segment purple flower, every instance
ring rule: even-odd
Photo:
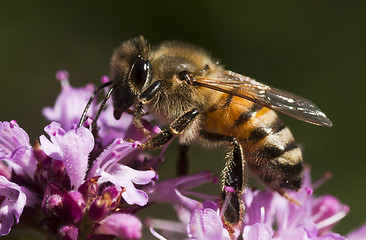
[[[363,225],[350,233],[347,235],[347,239],[350,240],[362,240],[366,239],[366,224]]]
[[[146,142],[146,137],[133,124],[133,116],[126,112],[119,121],[114,119],[112,102],[108,102],[97,123],[97,128],[92,131],[84,127],[75,127],[94,88],[91,84],[81,89],[70,86],[67,71],[59,71],[56,77],[61,83],[62,89],[53,108],[49,107],[43,109],[43,114],[53,122],[44,128],[48,136],[42,135],[39,142],[31,146],[27,133],[14,122],[0,122],[0,235],[7,235],[12,228],[16,230],[18,221],[23,221],[23,227],[29,220],[32,226],[41,218],[42,226],[41,232],[46,228],[50,238],[73,239],[139,239],[142,235],[142,224],[136,213],[157,203],[164,203],[172,206],[176,211],[179,221],[150,218],[146,221],[153,235],[160,239],[214,239],[221,240],[242,238],[246,240],[344,240],[344,237],[332,232],[332,227],[349,212],[349,208],[330,195],[315,197],[312,193],[324,179],[312,184],[309,171],[306,171],[302,188],[297,192],[292,191],[284,192],[283,196],[268,190],[259,191],[248,188],[243,195],[246,212],[242,224],[233,228],[223,225],[222,216],[227,202],[220,202],[220,196],[212,196],[200,193],[191,189],[206,183],[217,183],[218,178],[206,172],[159,181],[158,173],[160,164],[164,159],[163,155],[169,144],[166,144],[158,156],[153,156],[141,149],[140,144]],[[364,226],[348,235],[350,240],[364,239],[366,235],[366,227]],[[141,120],[145,126],[153,135],[161,131],[159,127],[150,125],[148,118]],[[88,117],[93,117],[99,107],[94,101],[88,113]],[[31,210],[40,214],[33,216],[28,214],[20,220],[21,212]],[[153,228],[160,229],[166,238],[156,232]],[[103,77],[102,82],[108,82],[107,77]],[[229,193],[225,201],[231,198]]]
[[[96,160],[89,171],[88,178],[100,176],[99,183],[109,182],[115,185],[120,190],[124,189],[122,196],[129,205],[136,204],[142,206],[146,205],[148,200],[147,194],[143,191],[135,188],[134,184],[144,185],[150,182],[156,175],[154,171],[150,170],[142,171],[133,169],[118,162],[123,158],[123,162],[128,162],[130,157],[136,156],[137,152],[141,152],[136,143],[125,142],[121,139],[116,139]]]
[[[166,239],[156,232],[153,228],[156,228],[164,230],[166,235],[170,235],[168,239],[174,239],[175,233],[185,233],[192,239],[205,239],[204,237],[212,236],[219,232],[221,234],[215,239],[227,239],[228,233],[224,227],[219,214],[217,205],[214,202],[208,201],[201,203],[198,201],[189,197],[188,195],[197,197],[204,200],[216,199],[217,197],[195,192],[190,190],[205,183],[217,183],[218,178],[212,175],[208,172],[201,172],[201,173],[185,176],[175,178],[157,182],[153,185],[147,186],[143,189],[149,194],[149,203],[160,202],[173,204],[181,223],[167,220],[153,219],[149,219],[146,224],[151,227],[150,230],[153,235],[161,239]],[[216,228],[212,228],[214,224]],[[221,223],[218,225],[215,223]]]
[[[273,229],[269,226],[265,224],[257,223],[256,224],[245,226],[243,230],[243,240],[271,240],[273,235]]]
[[[77,240],[78,238],[78,228],[72,225],[64,225],[66,226],[63,226],[59,229],[58,234],[63,238],[61,239],[73,240]]]
[[[69,76],[66,70],[62,70],[56,73],[56,77],[61,83],[62,89],[60,94],[57,99],[53,108],[49,107],[45,107],[42,111],[43,115],[49,120],[59,122],[64,129],[69,130],[73,125],[78,123],[82,113],[88,101],[94,90],[94,86],[91,84],[86,85],[84,88],[75,88],[70,85],[68,79]],[[95,102],[93,102],[88,113],[90,117],[94,114],[95,110]]]
[[[149,192],[151,202],[157,198],[161,201],[166,201],[186,207],[182,208],[174,207],[179,215],[189,213],[189,221],[184,217],[181,224],[186,224],[187,228],[187,236],[191,239],[236,239],[241,230],[243,240],[306,240],[345,240],[345,238],[335,233],[330,232],[332,226],[342,218],[348,211],[348,207],[340,203],[336,198],[329,196],[324,196],[317,198],[313,197],[309,171],[306,170],[304,184],[299,192],[288,191],[285,198],[276,193],[269,191],[254,191],[248,188],[243,196],[246,204],[246,212],[242,229],[230,229],[234,231],[230,234],[223,224],[221,219],[222,211],[212,202],[206,202],[202,205],[188,205],[183,201],[176,201],[183,197],[176,193],[179,188],[178,181],[168,180],[161,182],[157,182],[153,188],[156,192],[162,194],[156,196]],[[172,235],[166,231],[170,228],[171,232],[180,231],[177,223],[169,223],[162,220],[157,220],[151,219],[148,224],[156,228],[164,229],[166,235]],[[190,186],[191,182],[192,176],[178,178],[188,182],[187,186]],[[151,230],[154,235],[163,239],[160,235],[153,230]],[[203,183],[202,179],[199,183]]]
[[[294,203],[276,194],[272,203],[271,206],[275,208],[274,214],[278,228],[275,234],[286,239],[292,236],[300,236],[305,235],[310,239],[318,239],[329,237],[335,237],[334,233],[330,233],[332,227],[348,213],[349,209],[347,205],[342,205],[338,200],[333,197],[327,196],[316,198],[312,196],[313,192],[308,168],[305,172],[305,176],[304,183],[298,192],[289,191],[288,196],[292,199],[296,200],[299,204]],[[331,200],[332,204],[328,204]]]
[[[13,225],[19,222],[19,218],[23,211],[23,209],[26,204],[26,194],[22,191],[20,186],[7,180],[4,176],[0,176],[0,237],[9,233]]]
[[[230,236],[227,230],[225,229],[220,216],[217,208],[215,209],[208,207],[200,209],[196,209],[192,212],[190,220],[187,227],[188,237],[199,240],[209,239],[216,240],[229,240]]]
[[[136,204],[142,206],[148,202],[148,196],[144,191],[137,188],[133,184],[142,185],[148,184],[156,175],[154,170],[136,170],[123,164],[133,163],[137,159],[142,150],[137,147],[139,142],[132,144],[118,139],[96,159],[92,159],[93,166],[89,171],[89,180],[85,180],[87,176],[88,165],[95,142],[92,133],[87,129],[82,127],[65,131],[59,123],[54,122],[45,127],[45,131],[49,135],[50,139],[40,136],[40,145],[30,146],[28,135],[14,122],[9,123],[3,122],[0,127],[1,158],[8,164],[3,167],[9,166],[17,173],[22,173],[31,170],[32,179],[27,180],[7,174],[8,179],[1,175],[0,178],[2,186],[0,198],[1,202],[1,235],[7,235],[14,224],[18,222],[24,206],[36,207],[41,205],[46,219],[52,231],[56,232],[65,239],[76,239],[80,230],[84,233],[83,226],[88,226],[96,229],[103,222],[103,231],[107,231],[109,222],[104,220],[118,209],[120,210],[127,207],[119,205],[122,196],[129,205]],[[133,232],[125,233],[133,239],[141,235],[141,230],[136,231],[137,227]],[[28,188],[20,187],[11,180],[27,183]],[[95,226],[85,225],[84,221],[95,222]],[[43,195],[43,199],[38,198],[34,190]],[[20,155],[23,148],[29,153]],[[33,164],[27,169],[26,163]],[[95,236],[91,230],[90,237]],[[107,187],[111,184],[116,187]],[[62,225],[57,228],[57,223]],[[108,234],[113,235],[114,231]]]
[[[71,182],[71,185],[77,188],[82,184],[87,171],[88,159],[89,154],[92,150],[94,146],[94,140],[93,136],[89,130],[83,127],[77,128],[77,129],[66,132],[62,129],[60,124],[53,122],[44,129],[50,137],[51,141],[49,140],[43,135],[40,138],[41,147],[48,156],[56,160],[59,160],[63,162],[65,166]]]
[[[102,141],[103,146],[107,146],[111,143],[117,138],[128,139],[141,140],[145,137],[143,133],[133,125],[133,116],[129,114],[125,114],[118,120],[114,119],[113,114],[114,109],[112,103],[108,102],[106,109],[102,112],[100,117],[98,121],[98,126],[101,126],[100,130],[98,133]],[[145,126],[148,128],[151,126]]]
[[[32,148],[29,142],[29,136],[23,129],[19,127],[15,120],[8,122],[0,122],[0,161],[5,161],[6,165],[17,174],[20,175],[25,175],[32,179],[36,168],[37,162],[33,155]],[[10,174],[4,174],[8,176]]]
[[[305,173],[304,183],[298,192],[290,191],[287,192],[288,200],[281,195],[266,191],[251,191],[249,188],[244,195],[244,199],[246,203],[246,214],[244,224],[243,238],[246,239],[311,239],[346,239],[337,234],[331,233],[331,227],[343,217],[348,211],[348,207],[340,203],[336,198],[329,196],[324,196],[317,198],[312,197],[313,192],[310,178],[310,174],[308,170]],[[276,225],[277,229],[272,228]]]
[[[120,195],[121,195],[120,191],[118,191],[116,187],[110,187],[106,189],[105,189],[101,195],[96,198],[90,206],[89,211],[89,218],[94,221],[98,221],[102,219],[109,213],[110,209],[114,209],[117,207],[120,200]]]
[[[319,230],[319,234],[322,235],[331,232],[332,227],[349,212],[349,207],[340,203],[338,199],[333,196],[328,195],[324,195],[316,199],[315,200],[312,207],[312,219],[316,225]]]
[[[209,172],[202,172],[197,174],[186,176],[179,177],[162,181],[156,183],[152,186],[148,186],[146,189],[149,195],[151,202],[162,202],[176,204],[180,205],[192,211],[198,208],[202,208],[202,204],[196,200],[195,200],[184,195],[189,195],[196,196],[200,197],[204,199],[213,198],[203,194],[199,194],[188,190],[208,182],[216,182],[217,178],[213,177]]]
[[[78,223],[82,219],[83,213],[85,210],[86,205],[85,200],[80,192],[76,191],[72,191],[70,192],[66,192],[63,196],[63,208],[66,219],[70,222],[74,223]]]
[[[274,231],[272,227],[274,215],[273,210],[275,209],[271,206],[273,198],[273,193],[265,191],[253,191],[248,188],[245,194],[246,208],[246,213],[244,222],[246,223],[243,229],[243,240],[268,240],[272,238]]]
[[[272,204],[274,197],[274,193],[267,191],[254,191],[251,189],[247,189],[244,195],[244,199],[246,204],[246,212],[244,221],[246,225],[252,225],[260,223],[269,223],[271,226],[274,221],[274,205]]]
[[[134,215],[121,213],[114,213],[109,216],[103,220],[100,224],[100,227],[95,231],[99,234],[108,234],[108,235],[112,234],[115,236],[125,239],[138,239],[140,238],[142,234],[141,229],[142,231],[142,224],[140,220],[136,217]]]
[[[54,107],[45,107],[42,111],[43,114],[48,120],[60,123],[64,130],[68,130],[78,123],[85,107],[94,90],[93,84],[89,84],[82,88],[76,88],[71,86],[69,82],[69,75],[67,71],[62,70],[56,73],[56,77],[60,82],[62,87],[61,92],[56,101]],[[104,147],[107,146],[117,138],[132,138],[136,140],[141,140],[144,136],[141,131],[136,128],[132,123],[132,115],[126,114],[119,120],[114,119],[113,114],[113,106],[109,101],[106,108],[101,115],[98,122],[98,126],[102,126],[98,134],[101,138],[102,143]],[[98,108],[95,103],[95,101],[93,101],[86,116],[93,117]],[[102,83],[109,79],[104,76],[101,79]]]
[[[63,206],[63,197],[59,194],[55,193],[57,194],[49,194],[45,195],[42,205],[43,211],[47,214],[54,214],[57,209],[61,209]]]

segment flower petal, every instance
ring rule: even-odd
[[[56,160],[62,160],[61,151],[60,146],[51,142],[51,141],[46,138],[47,137],[43,135],[41,136],[40,137],[40,143],[44,152],[50,157]]]
[[[65,133],[58,123],[52,123],[45,128],[50,136],[51,142],[43,136],[40,137],[41,145],[47,155],[58,160],[63,161],[71,182],[71,184],[77,188],[82,184],[87,170],[88,162],[88,157],[94,146],[94,139],[92,133],[87,129],[83,127],[71,130]]]
[[[88,178],[100,176],[98,183],[100,184],[104,182],[110,182],[121,190],[122,186],[125,190],[122,194],[122,196],[128,204],[137,204],[141,206],[146,205],[148,198],[147,194],[143,191],[135,188],[134,184],[144,185],[150,182],[155,177],[156,173],[151,170],[142,171],[133,169],[120,163],[121,161],[125,162],[129,159],[134,159],[134,156],[141,152],[141,149],[137,148],[136,144],[123,141],[122,139],[116,139],[97,159],[93,164],[88,174]]]
[[[114,109],[111,103],[109,103],[106,108],[102,113],[99,119],[100,128],[99,135],[101,137],[103,145],[106,146],[111,143],[114,139],[118,138],[140,140],[145,137],[143,133],[138,129],[137,129],[133,123],[133,116],[128,114],[123,115],[118,121],[113,117],[113,113]]]
[[[149,186],[145,189],[148,193],[151,202],[162,202],[169,203],[178,204],[183,206],[191,211],[202,207],[202,204],[196,200],[186,196],[184,194],[190,195],[194,195],[194,192],[189,192],[187,188],[195,187],[203,184],[208,182],[212,182],[213,178],[209,172],[202,172],[200,173],[186,176],[182,176],[172,179],[156,182],[153,186]],[[207,195],[204,197],[208,197]]]
[[[3,176],[0,176],[0,236],[8,234],[14,224],[19,222],[19,218],[23,211],[23,209],[26,204],[26,195],[21,191],[21,187],[16,184],[9,181]]]
[[[88,178],[92,178],[101,175],[103,171],[108,172],[118,163],[122,163],[125,164],[136,157],[138,154],[142,152],[142,149],[137,148],[136,144],[124,141],[120,138],[116,138],[114,142],[103,151],[98,158],[94,161],[92,166],[88,173]]]
[[[97,233],[102,234],[114,235],[123,239],[138,239],[140,238],[142,234],[141,229],[142,231],[142,224],[140,220],[136,217],[132,215],[128,214],[120,213],[115,213],[110,215],[102,221],[100,226],[96,231]]]
[[[364,225],[360,227],[355,230],[354,230],[347,235],[347,239],[350,240],[362,240],[366,239],[366,224],[364,224]]]
[[[329,233],[316,239],[317,240],[352,240],[347,238],[346,238],[336,233]],[[366,239],[364,238],[362,238],[362,240]]]
[[[116,186],[121,186],[126,190],[122,194],[122,196],[129,205],[136,204],[142,206],[146,205],[148,200],[147,194],[143,191],[135,188],[133,184],[134,180],[136,180],[135,175],[137,171],[140,177],[137,177],[139,181],[138,182],[146,184],[150,182],[155,176],[155,172],[151,170],[143,171],[138,171],[131,168],[127,166],[121,165],[123,164],[118,164],[111,169],[109,173],[105,172],[101,174],[100,183],[108,181],[112,183]]]
[[[248,226],[250,225],[244,227],[243,234],[243,240],[271,240],[273,235],[273,229],[271,228],[266,224],[254,223],[256,224]]]
[[[273,210],[271,205],[273,197],[273,193],[272,192],[264,191],[252,191],[248,188],[244,196],[246,204],[246,219],[245,223],[251,225],[262,222],[261,221],[262,217],[264,217],[264,222],[270,225],[272,225],[273,221]],[[261,216],[261,208],[265,208],[265,216]]]
[[[71,129],[73,125],[78,123],[81,115],[88,101],[94,90],[94,85],[90,84],[82,88],[77,88],[71,87],[68,81],[68,74],[57,74],[58,78],[61,82],[62,86],[61,92],[57,98],[53,108],[51,107],[47,107],[42,110],[43,115],[50,121],[56,121],[60,123],[64,129],[69,130]],[[89,109],[88,114],[93,115],[95,108],[95,101]]]
[[[226,229],[224,229],[223,224],[217,212],[210,208],[206,208],[202,209],[197,209],[192,212],[191,216],[190,221],[187,228],[189,238],[190,237],[199,240],[209,239],[216,240],[230,239],[228,233]]]
[[[322,235],[331,231],[332,227],[342,218],[349,212],[349,208],[347,205],[341,204],[339,200],[333,196],[325,195],[316,199],[315,199],[312,210],[313,219],[319,229],[319,235]]]
[[[32,179],[36,168],[37,162],[33,155],[32,147],[29,142],[29,137],[27,133],[23,129],[19,127],[15,120],[8,122],[0,122],[0,159],[5,160],[10,167],[10,169],[13,169],[16,173],[21,175],[25,173]]]
[[[25,145],[30,147],[29,141],[29,137],[27,133],[21,128],[20,128],[16,122],[17,121],[12,121],[8,122],[4,121],[5,122],[0,122],[0,153],[4,155],[8,155],[9,156],[17,147]]]

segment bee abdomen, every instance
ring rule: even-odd
[[[262,115],[259,119],[254,118],[247,121],[252,121],[252,130],[246,139],[242,140],[244,150],[248,167],[255,173],[268,185],[273,189],[285,188],[298,189],[301,183],[303,167],[302,157],[302,153],[300,148],[289,129],[282,123],[274,112],[270,110]],[[267,119],[266,123],[265,125],[263,119]],[[267,115],[273,115],[269,119]]]

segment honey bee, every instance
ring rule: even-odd
[[[79,126],[83,124],[87,110],[96,93],[107,86],[111,86],[93,122],[93,127],[107,100],[112,96],[114,111],[114,117],[118,120],[125,111],[133,114],[134,124],[149,137],[142,147],[153,150],[159,148],[178,135],[181,153],[180,162],[180,174],[184,174],[187,170],[186,152],[190,143],[197,140],[202,143],[210,143],[225,144],[231,147],[222,175],[222,203],[226,199],[228,203],[223,211],[223,221],[229,227],[237,226],[243,219],[245,208],[242,197],[245,191],[245,178],[244,173],[247,168],[273,190],[283,194],[285,189],[299,190],[304,166],[302,152],[290,131],[279,119],[276,112],[280,112],[306,122],[321,126],[332,126],[331,122],[323,112],[310,101],[291,93],[265,85],[250,78],[224,69],[221,65],[213,60],[207,52],[197,47],[177,41],[168,41],[152,49],[144,38],[141,36],[122,43],[114,52],[111,61],[110,81],[97,89],[91,98],[80,121]],[[157,119],[170,127],[153,136],[144,127],[142,123],[145,108]]]

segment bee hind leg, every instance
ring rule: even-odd
[[[227,226],[229,230],[241,224],[244,214],[245,208],[243,200],[243,194],[245,189],[244,176],[244,169],[245,161],[243,155],[243,151],[242,147],[238,141],[234,137],[233,142],[233,147],[232,151],[228,154],[226,163],[222,173],[222,192],[221,207],[223,222]]]
[[[193,109],[187,112],[181,116],[172,123],[168,129],[166,129],[150,138],[143,144],[142,143],[142,148],[155,149],[159,148],[166,144],[167,143],[175,136],[180,134],[190,126],[193,121],[199,114],[199,113],[198,109],[194,108]]]
[[[188,174],[189,164],[188,156],[187,155],[190,145],[186,144],[180,144],[178,145],[179,151],[179,156],[178,163],[176,171],[178,176],[186,175]]]

